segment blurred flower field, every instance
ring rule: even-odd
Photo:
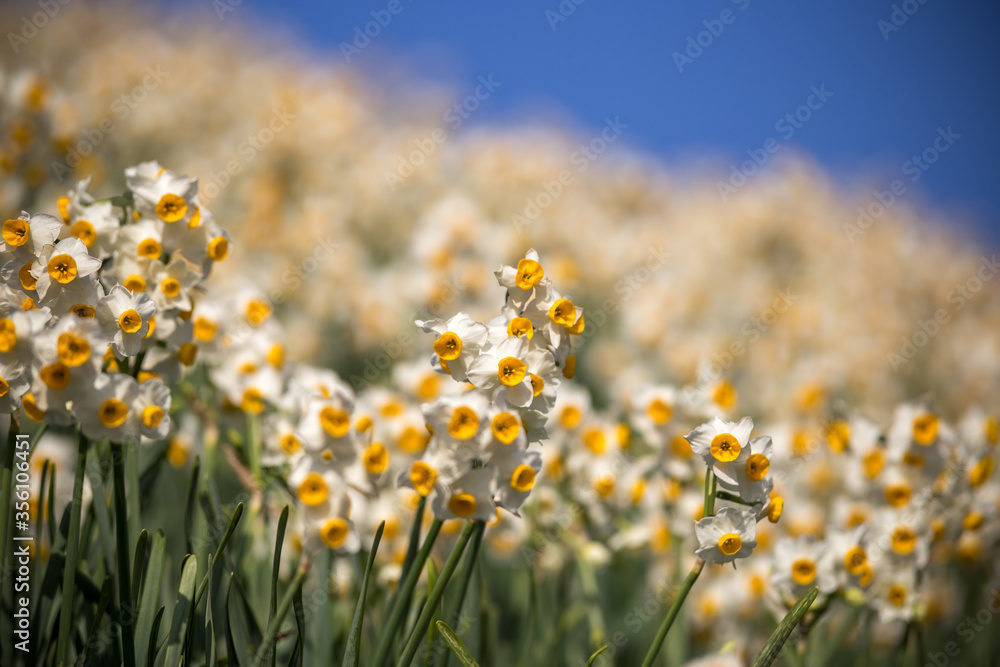
[[[787,161],[722,198],[710,177],[666,168],[628,146],[628,126],[614,118],[594,137],[547,125],[441,129],[447,95],[436,89],[394,91],[301,54],[275,57],[269,38],[224,36],[123,5],[63,6],[60,19],[0,59],[0,254],[0,405],[4,424],[0,664],[189,665],[691,665],[999,664],[1000,642],[989,624],[1000,607],[1000,484],[995,473],[1000,395],[1000,297],[995,256],[914,206],[895,205],[859,227],[858,210],[872,203],[839,186],[805,158]]]

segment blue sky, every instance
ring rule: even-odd
[[[977,0],[841,0],[836,3],[794,0],[710,0],[695,2],[610,2],[606,0],[540,0],[536,2],[479,2],[468,0],[385,0],[345,2],[310,0],[242,0],[222,23],[233,17],[287,27],[316,57],[379,75],[390,65],[428,82],[442,82],[458,95],[474,90],[478,76],[491,74],[501,85],[464,127],[542,117],[556,119],[584,134],[599,130],[606,117],[620,116],[628,124],[627,143],[676,166],[696,156],[711,156],[719,179],[726,179],[732,166],[774,137],[785,152],[804,151],[846,185],[868,179],[887,188],[896,177],[907,180],[907,201],[928,202],[959,226],[962,220],[975,221],[981,238],[993,248],[1000,244],[1000,188],[996,184],[1000,137],[1000,40],[996,40],[1000,3]],[[934,145],[939,128],[953,136],[947,150],[913,182],[913,157]],[[371,43],[345,57],[342,44],[355,45],[356,30],[380,17],[383,21]],[[816,107],[798,127],[775,124],[808,100]],[[203,1],[208,20],[218,21],[210,0]],[[831,93],[824,101],[810,95],[813,88]]]

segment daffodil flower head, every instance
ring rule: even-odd
[[[720,563],[728,563],[738,559],[749,557],[756,546],[756,517],[744,508],[723,507],[713,516],[703,518],[695,523],[695,533],[698,544],[695,554],[707,562]]]
[[[701,457],[712,470],[721,483],[730,486],[739,486],[738,470],[746,471],[746,462],[750,455],[750,451],[747,446],[753,427],[753,420],[747,416],[738,422],[729,422],[714,416],[710,421],[698,427],[685,437],[691,445],[692,451]]]

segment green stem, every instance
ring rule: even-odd
[[[473,533],[484,529],[485,525],[482,521],[470,522],[466,524],[459,538],[426,601],[422,611],[415,624],[405,645],[402,656],[396,667],[406,667],[410,665],[436,611],[437,606],[452,575]]]
[[[459,585],[458,594],[453,607],[447,615],[448,622],[456,634],[461,631],[460,617],[469,585],[477,563],[478,555],[484,534],[485,524],[479,524],[483,527],[473,534],[471,546],[463,562],[463,568],[459,576]],[[437,667],[445,667],[451,655],[451,651],[441,651],[436,662]]]
[[[262,486],[261,451],[261,444],[259,415],[252,413],[248,413],[247,418],[247,453],[252,473],[256,482]]]
[[[131,591],[130,560],[130,549],[127,505],[125,487],[124,459],[125,453],[121,443],[111,442],[111,453],[113,468],[117,551],[120,607],[121,635],[123,658],[125,667],[135,667],[136,663],[133,632],[134,618]]]
[[[69,531],[67,538],[62,587],[62,599],[57,646],[57,665],[66,665],[70,640],[75,592],[75,576],[77,570],[84,475],[87,455],[90,443],[81,430],[79,434],[78,452],[71,508]]]
[[[443,523],[442,519],[435,519],[429,529],[424,541],[399,589],[391,604],[388,617],[383,625],[381,637],[377,646],[375,658],[372,662],[373,667],[381,667],[385,662],[398,626],[408,605],[406,603],[415,587]]]
[[[680,591],[671,606],[643,662],[641,667],[651,667],[665,639],[670,628],[693,585],[702,571],[705,562],[702,558],[697,558],[694,565],[685,580]]]
[[[711,468],[706,471],[705,486],[704,517],[714,516],[714,511],[717,488],[717,480]]]
[[[145,355],[145,351],[140,351],[136,356],[133,362],[133,365],[131,369],[131,374],[133,378],[137,378],[141,368]]]

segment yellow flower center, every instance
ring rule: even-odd
[[[479,417],[472,409],[466,406],[459,406],[454,410],[448,426],[449,433],[455,438],[459,440],[467,440],[473,437],[479,431]]]
[[[71,282],[77,277],[77,264],[74,258],[68,254],[60,254],[52,257],[47,263],[46,270],[53,280],[61,284],[66,284]]]
[[[65,196],[57,198],[57,209],[64,224],[69,224],[70,219],[69,206],[71,202],[70,198]]]
[[[5,221],[2,227],[2,236],[7,245],[14,247],[19,247],[24,245],[28,240],[30,233],[30,225],[27,220],[20,218],[15,219],[9,219]]]
[[[511,478],[511,487],[520,492],[526,492],[531,490],[535,484],[536,474],[533,468],[525,464],[521,464],[514,469]]]
[[[404,406],[398,399],[393,398],[382,405],[379,411],[382,416],[389,417],[394,417],[399,415],[403,412]]]
[[[128,408],[123,402],[115,398],[109,398],[102,402],[98,411],[98,418],[105,427],[112,428],[116,428],[122,425],[126,420],[128,413]]]
[[[579,424],[582,418],[582,413],[580,409],[572,405],[567,405],[562,410],[559,418],[562,426],[567,429],[573,429]]]
[[[731,556],[739,552],[742,546],[742,539],[737,533],[726,533],[719,538],[718,543],[719,550],[726,556]]]
[[[76,304],[70,307],[69,312],[81,319],[94,319],[96,315],[96,310],[94,307],[87,304]]]
[[[0,397],[4,396],[8,393],[9,389],[9,384],[4,378],[0,377]]]
[[[892,549],[899,555],[908,555],[915,549],[916,543],[916,535],[914,531],[906,526],[897,526],[893,531],[891,538]]]
[[[17,342],[16,328],[14,322],[8,318],[0,318],[0,352],[5,353],[9,352],[16,346]]]
[[[969,483],[973,488],[981,486],[988,479],[994,468],[993,458],[989,457],[985,457],[972,467],[969,474]],[[0,349],[2,349],[2,338],[0,338]]]
[[[89,221],[85,220],[79,220],[72,225],[70,232],[71,236],[75,237],[81,241],[88,248],[92,247],[97,240],[97,234],[95,229]]]
[[[146,281],[140,276],[133,274],[125,278],[122,284],[125,288],[134,293],[144,292],[146,289]]]
[[[187,224],[188,229],[193,229],[197,228],[200,224],[201,220],[201,213],[199,207],[195,204],[192,215]]]
[[[195,343],[185,343],[178,348],[177,357],[179,363],[185,366],[191,366],[194,362],[197,356],[198,348]]]
[[[965,516],[963,520],[963,528],[966,530],[973,531],[977,530],[982,526],[984,519],[982,514],[976,511],[972,511]]]
[[[402,449],[409,453],[418,453],[425,449],[429,441],[429,433],[423,432],[412,426],[408,426],[403,431],[399,438],[399,444]]]
[[[139,243],[137,247],[137,252],[138,256],[151,259],[158,259],[162,254],[162,246],[156,239],[148,238]]]
[[[613,494],[615,487],[615,481],[613,477],[607,475],[596,479],[593,483],[593,488],[601,498],[606,498]]]
[[[563,370],[563,376],[567,379],[573,379],[576,369],[577,359],[576,355],[570,354],[566,358]]]
[[[207,250],[209,256],[213,261],[220,262],[224,261],[228,255],[228,238],[221,236],[213,239],[209,242]]]
[[[140,315],[135,309],[127,309],[121,313],[118,319],[119,327],[125,332],[130,334],[138,331],[142,325],[142,320]]]
[[[984,431],[984,435],[988,443],[992,445],[996,445],[1000,439],[1000,425],[998,422],[997,418],[990,416],[985,419],[983,427]]]
[[[712,439],[710,447],[710,452],[715,459],[721,462],[730,462],[736,460],[739,456],[741,452],[741,446],[736,437],[728,433],[722,433],[717,435]]]
[[[722,381],[715,386],[713,393],[713,400],[720,408],[727,409],[734,405],[737,397],[737,393],[734,387],[728,381]]]
[[[672,418],[672,407],[662,399],[656,398],[650,402],[647,408],[647,412],[650,418],[655,424],[660,425],[666,424]]]
[[[437,396],[440,382],[437,375],[426,375],[419,383],[416,389],[416,393],[420,401],[429,402]]]
[[[246,316],[249,323],[255,327],[267,320],[271,314],[271,309],[268,304],[260,300],[250,300],[247,306],[247,311]]]
[[[548,312],[549,318],[556,324],[567,327],[572,327],[577,320],[575,306],[571,300],[564,298],[560,298],[553,303]]]
[[[164,295],[169,298],[173,298],[179,295],[181,291],[181,284],[176,278],[168,277],[162,281],[160,288]]]
[[[758,453],[754,453],[747,459],[745,469],[747,477],[753,481],[761,481],[767,475],[769,468],[769,460],[765,455]]]
[[[544,275],[544,271],[540,263],[534,260],[526,258],[519,260],[515,280],[518,287],[525,290],[531,289],[541,280]]]
[[[416,491],[422,496],[428,496],[433,489],[437,478],[437,471],[425,462],[421,461],[415,461],[411,467],[409,478],[411,483]]]
[[[515,357],[505,357],[498,362],[498,368],[497,375],[500,382],[507,386],[515,386],[522,382],[527,374],[527,365],[522,361]]]
[[[283,364],[285,356],[285,350],[283,344],[277,343],[272,345],[267,354],[267,360],[270,365],[275,368],[280,368]]]
[[[176,468],[181,468],[187,462],[187,449],[174,438],[169,442],[166,456],[169,463]]]
[[[40,422],[44,419],[47,412],[39,408],[34,398],[33,394],[29,392],[22,399],[22,406],[25,412],[33,421]]]
[[[833,422],[829,427],[827,431],[827,440],[830,447],[834,452],[840,453],[845,451],[850,441],[851,430],[849,426],[846,422],[837,420]]]
[[[349,525],[345,519],[338,517],[327,520],[320,529],[320,537],[327,546],[332,549],[338,549],[342,547],[346,541],[349,534]]]
[[[939,419],[936,415],[927,414],[916,418],[913,423],[913,438],[918,444],[926,446],[931,444],[937,439],[939,424]]]
[[[19,278],[22,288],[28,291],[34,290],[37,284],[37,280],[30,272],[33,262],[28,262],[21,267],[18,272]]]
[[[217,333],[217,324],[203,317],[197,317],[193,323],[193,334],[195,338],[201,342],[209,342],[213,340]]]
[[[293,433],[287,433],[280,438],[279,444],[282,450],[290,455],[296,453],[301,448],[301,444],[298,438]]]
[[[69,385],[71,378],[70,370],[63,364],[58,362],[41,368],[39,373],[41,379],[50,389],[58,391],[64,389]]]
[[[773,496],[770,500],[767,510],[767,518],[771,523],[775,524],[779,521],[783,511],[783,498],[779,496]]]
[[[792,578],[795,583],[801,586],[806,586],[810,584],[815,580],[816,574],[816,566],[813,560],[806,558],[801,558],[793,562],[791,569]]]
[[[899,584],[894,584],[888,588],[886,596],[889,603],[896,607],[901,607],[906,603],[907,593],[906,588]]]
[[[380,443],[374,442],[365,450],[363,459],[366,470],[373,475],[377,475],[383,473],[389,465],[389,455],[387,449]]]
[[[567,333],[574,335],[578,335],[582,334],[585,328],[585,317],[582,313],[573,325],[567,328]]]
[[[448,502],[448,507],[452,514],[462,518],[467,518],[475,513],[477,506],[474,496],[465,492],[451,495]]]
[[[888,503],[895,507],[901,507],[907,504],[911,498],[912,492],[910,486],[904,482],[888,485],[885,490],[885,497]]]
[[[258,414],[264,410],[265,406],[265,402],[263,396],[259,390],[249,386],[244,392],[241,398],[240,408],[245,412],[249,414]]]
[[[57,338],[57,353],[61,362],[67,366],[72,367],[80,366],[90,358],[91,350],[90,344],[86,339],[77,336],[70,332],[64,332]]]
[[[595,428],[591,428],[583,433],[583,441],[585,446],[592,452],[597,455],[602,454],[606,448],[606,437],[602,430]]]
[[[345,436],[349,430],[350,426],[350,416],[346,411],[329,406],[322,408],[319,417],[321,426],[328,435],[333,438],[339,438]]]
[[[150,405],[144,408],[141,416],[142,422],[147,428],[155,428],[159,426],[165,415],[165,413],[162,407],[155,405]]]
[[[536,397],[542,393],[544,389],[545,383],[543,379],[539,376],[533,373],[529,373],[530,380],[534,397]]]
[[[313,508],[325,502],[329,494],[329,488],[323,476],[316,472],[309,472],[298,486],[297,494],[302,503]]]
[[[850,549],[846,553],[843,560],[845,569],[853,576],[860,576],[864,571],[864,567],[867,563],[867,556],[865,550],[859,546],[855,546]]]
[[[162,196],[158,202],[155,209],[156,213],[161,220],[168,223],[173,223],[183,218],[187,212],[187,203],[183,198],[175,194],[167,193]]]
[[[685,459],[690,457],[693,453],[690,444],[686,438],[681,435],[676,435],[671,441],[671,450],[673,454],[680,458]]]
[[[511,413],[507,412],[501,412],[494,416],[491,422],[491,429],[495,437],[504,444],[508,445],[516,439],[520,431],[520,423],[517,417]]]
[[[862,461],[865,473],[869,478],[873,479],[878,476],[882,469],[884,464],[884,456],[880,450],[874,449],[864,456]]]
[[[461,338],[453,332],[445,332],[434,342],[433,347],[434,351],[442,360],[449,361],[457,359],[460,355],[463,348],[463,344]]]
[[[509,323],[507,329],[508,336],[512,336],[517,337],[526,336],[529,340],[533,338],[533,325],[527,318],[521,317],[515,317]]]

